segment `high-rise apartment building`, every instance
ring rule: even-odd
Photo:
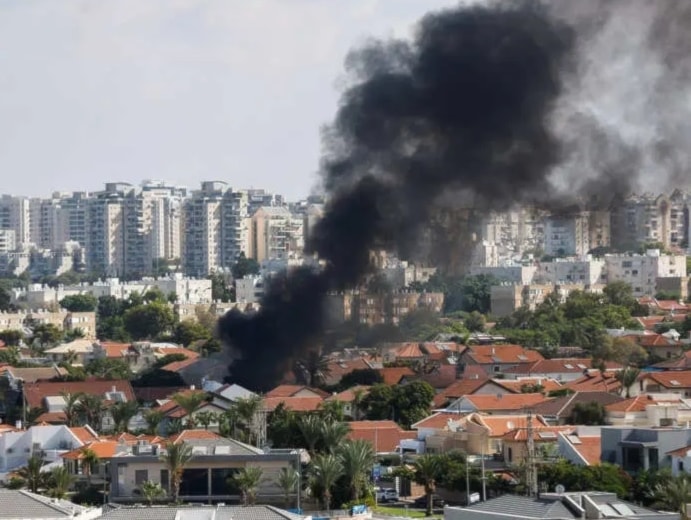
[[[31,243],[31,216],[29,199],[25,197],[8,195],[2,195],[0,198],[0,229],[10,230],[14,231],[16,244],[18,245]]]
[[[192,193],[185,201],[183,214],[184,256],[183,262],[185,273],[194,276],[205,276],[209,273],[229,269],[235,262],[241,253],[248,254],[248,193],[240,191],[234,191],[227,183],[218,181],[208,181],[202,183],[201,189]]]
[[[259,262],[271,259],[278,259],[285,260],[302,252],[304,244],[303,235],[304,220],[301,216],[292,214],[287,207],[261,207],[251,216],[250,251],[250,256]]]
[[[580,256],[587,254],[591,249],[610,247],[610,216],[608,212],[583,211],[574,214],[551,216],[545,218],[544,235],[544,253],[551,256],[569,256],[573,255]]]

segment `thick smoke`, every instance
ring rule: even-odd
[[[626,6],[633,2],[621,0],[601,3],[584,1],[544,6],[535,2],[515,2],[451,9],[424,16],[412,41],[373,41],[349,55],[345,64],[351,81],[343,96],[335,120],[324,134],[323,187],[328,197],[324,215],[313,231],[307,249],[323,262],[320,269],[300,268],[273,279],[258,314],[229,313],[219,322],[222,335],[238,359],[230,366],[230,380],[256,390],[271,388],[281,380],[296,358],[319,346],[323,330],[325,296],[329,291],[353,288],[370,272],[370,251],[383,249],[396,252],[401,258],[412,258],[423,243],[444,251],[443,233],[429,233],[429,224],[478,211],[501,210],[522,202],[551,210],[582,201],[603,207],[638,184],[638,171],[651,163],[671,176],[687,175],[685,155],[674,152],[679,136],[672,132],[688,125],[677,113],[672,120],[660,113],[643,119],[644,106],[672,109],[674,92],[662,80],[673,70],[676,83],[686,78],[669,60],[687,60],[686,53],[666,53],[667,45],[689,40],[681,25],[669,34],[660,29],[659,18],[673,17],[676,13],[656,8],[657,2],[642,2],[648,11],[638,16]],[[627,55],[626,39],[617,33],[616,5],[636,20],[648,14],[645,36],[636,35],[635,56],[657,63],[658,68],[645,69],[646,79],[625,76],[635,68],[615,65]],[[468,242],[447,244],[446,249],[466,247],[459,254],[469,253]],[[627,105],[616,89],[623,89],[637,106]],[[468,237],[463,224],[458,235]],[[620,117],[623,108],[630,119]]]

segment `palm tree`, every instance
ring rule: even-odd
[[[105,410],[104,398],[100,395],[94,394],[82,394],[76,407],[80,416],[85,423],[98,431],[102,430],[102,423],[103,413]]]
[[[413,469],[414,475],[414,480],[419,484],[424,486],[427,501],[426,512],[427,516],[433,515],[433,496],[436,490],[437,481],[440,477],[443,470],[442,465],[443,459],[440,455],[426,454],[416,458]]]
[[[147,423],[147,433],[151,435],[155,435],[157,433],[158,427],[164,418],[164,413],[160,410],[154,409],[150,409],[145,415],[145,419]]]
[[[286,509],[290,506],[290,498],[291,494],[298,492],[298,489],[300,477],[298,472],[292,466],[281,468],[275,483],[283,492],[285,504],[284,505]]]
[[[63,411],[65,418],[66,424],[68,427],[72,427],[76,426],[79,418],[79,403],[83,393],[74,393],[60,392],[65,404]]]
[[[640,374],[640,369],[631,367],[626,367],[625,369],[617,372],[615,376],[617,381],[619,381],[621,385],[620,393],[624,392],[626,398],[630,398],[630,390],[631,388],[637,380]]]
[[[195,391],[191,392],[179,392],[172,396],[173,401],[175,401],[178,406],[184,410],[187,418],[187,426],[193,428],[195,424],[195,420],[193,414],[207,399],[206,393],[201,391]]]
[[[226,437],[236,437],[237,424],[239,419],[237,411],[234,405],[233,405],[226,410],[218,417],[219,429],[220,434]]]
[[[335,452],[338,446],[344,441],[348,434],[349,428],[347,424],[342,422],[320,422],[320,436],[321,444],[325,450],[331,453]]]
[[[360,420],[362,413],[363,403],[365,398],[367,394],[363,388],[358,388],[353,391],[353,400],[351,405],[352,411],[352,420]]]
[[[195,417],[196,421],[207,430],[211,424],[217,421],[216,414],[210,411],[203,410],[197,413]]]
[[[331,504],[331,490],[343,473],[343,467],[340,458],[332,454],[320,454],[312,459],[311,474],[313,486],[321,490],[325,509],[329,512]]]
[[[81,455],[81,461],[82,469],[83,473],[87,476],[87,482],[90,487],[91,485],[91,478],[93,471],[96,466],[100,461],[98,454],[92,449],[87,447],[82,450]]]
[[[33,425],[37,421],[39,417],[45,413],[44,409],[40,407],[32,407],[25,412],[25,416],[26,426]]]
[[[114,423],[115,431],[119,433],[128,431],[129,421],[137,414],[139,407],[137,401],[128,401],[124,402],[119,402],[112,405],[110,410]]]
[[[37,493],[39,488],[44,485],[45,482],[44,475],[41,470],[44,463],[43,459],[35,454],[29,458],[26,466],[21,468],[18,473],[24,480],[32,493]]]
[[[328,364],[328,359],[322,356],[320,349],[313,349],[308,351],[305,357],[297,362],[298,368],[302,369],[297,372],[302,372],[306,378],[300,378],[305,379],[305,383],[310,386],[317,386],[325,382],[327,376],[330,372]]]
[[[298,420],[298,428],[308,448],[308,451],[311,457],[315,454],[315,449],[321,437],[322,423],[321,419],[315,415],[303,415]]]
[[[141,484],[140,489],[142,494],[145,498],[149,506],[152,506],[153,502],[157,499],[165,495],[165,491],[160,484],[152,481],[146,481]]]
[[[73,350],[69,349],[63,356],[62,362],[68,365],[71,365],[75,363],[77,359],[77,353]]]
[[[259,415],[262,411],[263,399],[259,396],[255,395],[248,398],[240,398],[235,403],[235,409],[238,415],[238,419],[243,425],[247,433],[248,443],[252,444],[254,442],[258,441],[257,429],[259,420]]]
[[[59,466],[52,469],[50,475],[50,493],[51,497],[59,499],[64,498],[68,491],[74,480],[74,477],[65,466]]]
[[[360,492],[366,484],[368,473],[373,466],[375,461],[375,454],[371,444],[364,440],[350,440],[340,445],[337,451],[343,467],[343,472],[349,483],[352,501],[360,498]]]
[[[178,434],[183,431],[184,427],[182,420],[179,418],[173,418],[168,421],[165,426],[165,434],[169,436]]]
[[[323,401],[319,406],[319,415],[326,421],[333,422],[335,421],[340,422],[344,420],[344,413],[345,403],[339,400],[331,399],[332,400]]]
[[[680,475],[670,479],[666,482],[657,485],[653,491],[653,496],[661,509],[679,512],[682,518],[686,518],[687,504],[691,502],[691,479],[686,475]]]
[[[232,483],[241,491],[243,502],[245,506],[254,504],[257,490],[262,482],[263,470],[259,467],[251,466],[244,468],[231,477]]]
[[[179,499],[179,490],[185,466],[189,463],[193,456],[192,450],[192,446],[184,443],[180,443],[176,444],[171,442],[166,445],[166,452],[161,455],[161,460],[168,468],[171,479],[172,500],[177,503]]]

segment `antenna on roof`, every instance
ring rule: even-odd
[[[527,493],[529,497],[537,496],[538,489],[537,482],[537,471],[535,457],[535,453],[534,434],[532,418],[532,411],[528,408],[527,419],[527,453],[526,476],[526,481]]]

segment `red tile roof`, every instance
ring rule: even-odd
[[[307,391],[312,394],[325,398],[331,394],[320,389],[302,385],[292,385],[284,384],[276,387],[264,395],[268,398],[281,397],[295,397],[299,393],[303,391]]]
[[[588,358],[553,358],[540,360],[528,366],[524,365],[510,368],[505,371],[506,373],[517,374],[557,374],[568,373],[572,374],[581,373],[585,370],[592,370],[592,359]],[[620,364],[612,362],[606,362],[605,367],[610,370],[614,370],[624,368]]]
[[[362,392],[363,397],[369,392],[370,386],[362,385],[357,385],[338,393],[334,394],[325,399],[327,401],[335,400],[333,401],[351,402],[355,400],[356,392]]]
[[[575,434],[564,436],[569,442],[574,450],[576,450],[586,461],[589,465],[598,465],[601,461],[601,436],[578,436]],[[578,442],[574,442],[575,439]]]
[[[527,414],[505,415],[485,415],[474,413],[468,416],[466,419],[472,423],[484,425],[488,428],[490,437],[502,437],[509,432],[518,428],[527,428]],[[532,417],[533,427],[543,427],[548,425],[542,416],[538,415]]]
[[[198,352],[182,347],[159,347],[155,349],[157,353],[163,356],[170,355],[178,354],[183,355],[188,359],[196,359],[200,357],[200,355]]]
[[[115,456],[118,450],[118,442],[110,440],[98,440],[89,443],[77,449],[70,451],[61,455],[63,459],[78,460],[83,458],[86,450],[91,450],[96,453],[99,459],[109,459]]]
[[[586,375],[576,380],[567,383],[563,386],[575,392],[596,392],[600,391],[605,392],[618,392],[621,387],[621,383],[616,378],[616,372],[605,372],[604,376],[600,371],[592,370]]]
[[[170,372],[179,372],[184,369],[197,363],[198,359],[194,358],[189,358],[184,360],[172,362],[161,367],[161,369]]]
[[[417,430],[422,428],[435,429],[443,429],[448,425],[449,421],[459,421],[464,417],[462,414],[446,412],[437,412],[412,425],[411,428]]]
[[[210,440],[221,439],[222,437],[215,433],[207,430],[199,429],[192,430],[184,430],[175,437],[171,438],[171,442],[175,444],[182,442],[193,440]]]
[[[463,355],[468,357],[478,364],[517,363],[533,363],[544,358],[538,351],[527,349],[519,345],[469,345]]]
[[[515,380],[501,379],[492,379],[493,383],[514,393],[522,393],[522,389],[528,386],[542,386],[543,388],[542,392],[545,393],[560,389],[562,386],[560,382],[554,379],[548,378],[524,378]]]
[[[43,398],[53,396],[58,396],[62,393],[76,394],[75,393],[95,394],[103,396],[114,388],[118,392],[122,392],[128,401],[136,400],[133,389],[129,381],[123,380],[104,381],[102,380],[85,380],[87,381],[64,382],[45,382],[27,383],[24,387],[24,394],[29,407],[43,407]]]
[[[352,360],[336,360],[328,363],[325,378],[328,384],[336,384],[346,375],[356,370],[362,370],[371,369],[371,367],[367,361],[363,358],[357,358]]]
[[[411,368],[407,367],[387,367],[385,368],[378,369],[378,371],[381,375],[385,384],[390,385],[397,385],[401,380],[405,376],[412,376],[416,374]]]
[[[655,326],[659,324],[665,320],[665,316],[649,316],[645,317],[637,317],[635,321],[638,321],[640,325],[642,325],[645,330],[650,330],[650,331],[654,330]]]
[[[461,379],[456,381],[434,397],[433,406],[438,407],[442,407],[450,401],[466,395],[471,394],[490,380],[486,378],[483,379]]]
[[[303,412],[316,411],[324,400],[322,397],[265,397],[263,400],[263,406],[266,411],[271,411],[278,407],[282,403],[286,409],[292,410],[298,412]]]
[[[466,395],[465,398],[473,404],[477,411],[512,410],[519,411],[528,408],[544,401],[548,400],[543,394],[537,393],[527,393],[525,394],[512,394],[498,395],[484,394]]]
[[[413,431],[403,431],[394,421],[354,421],[347,423],[351,429],[348,435],[348,439],[355,440],[364,440],[370,442],[377,453],[391,453],[396,451],[396,449],[404,439],[417,439],[417,432]]]
[[[683,371],[648,372],[640,377],[644,380],[652,380],[661,386],[669,389],[690,388],[691,386],[691,370],[687,370]]]
[[[133,390],[138,400],[146,403],[147,402],[151,403],[159,400],[168,399],[177,392],[187,390],[187,387],[135,387]]]
[[[99,343],[105,353],[107,358],[118,358],[125,357],[132,345],[129,343],[122,343],[106,341],[101,341]]]
[[[394,350],[393,355],[398,359],[424,358],[426,354],[421,350],[419,343],[407,343],[399,347]]]
[[[533,426],[533,440],[536,442],[557,442],[558,438],[557,433],[564,432],[571,432],[575,430],[576,426]],[[528,432],[527,428],[516,428],[506,433],[502,438],[505,441],[526,442],[528,438]]]
[[[82,443],[92,442],[99,438],[97,434],[89,428],[85,427],[71,427],[70,430]]]
[[[688,456],[688,452],[691,451],[691,446],[686,446],[681,448],[680,448],[667,452],[667,455],[680,457],[684,457],[684,458]]]

